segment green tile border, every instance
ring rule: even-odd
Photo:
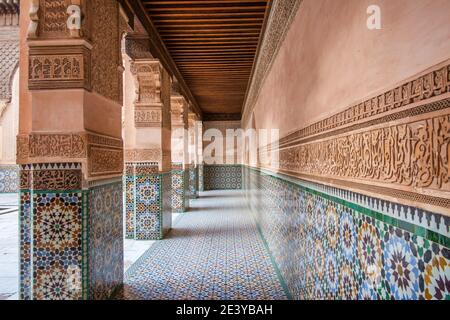
[[[242,166],[246,169],[252,170],[261,174],[262,176],[267,175],[299,188],[311,194],[319,196],[328,200],[342,205],[368,216],[385,223],[410,232],[416,235],[419,235],[430,241],[434,242],[449,248],[450,246],[450,238],[437,232],[415,224],[386,215],[378,211],[366,208],[362,206],[316,190],[310,188],[303,185],[302,184],[300,179],[289,177],[283,177],[283,175],[277,173],[273,173],[266,170],[247,166]]]

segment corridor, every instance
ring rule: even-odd
[[[284,289],[283,281],[279,275],[250,212],[247,208],[241,191],[213,191],[203,192],[200,198],[192,202],[190,211],[179,216],[167,239],[155,243],[126,273],[124,283],[124,292],[117,298],[134,299],[250,299],[287,299],[287,294]]]
[[[208,299],[219,300],[450,300],[450,40],[450,0],[226,0],[190,1],[166,0],[0,0],[0,300],[129,300]]]

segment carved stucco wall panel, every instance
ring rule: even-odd
[[[125,162],[137,162],[141,161],[145,159],[151,162],[157,162],[157,163],[161,162],[161,156],[162,152],[160,148],[156,148],[152,149],[134,149],[126,150],[124,151],[125,155]]]
[[[113,101],[121,103],[122,75],[120,45],[120,14],[118,8],[118,2],[101,0],[39,0],[36,6],[31,6],[28,40],[36,40],[30,53],[30,89],[79,88],[91,89],[101,95]],[[67,21],[69,17],[67,11],[68,5],[79,5],[82,11],[81,30],[75,32],[67,28]],[[54,46],[47,48],[48,53],[44,54],[46,48],[33,48],[42,46],[41,40],[47,41],[52,39],[57,40],[72,39],[76,40],[83,39],[93,46],[85,44],[77,46],[64,44],[59,48]],[[51,79],[61,84],[48,83]]]
[[[135,78],[136,98],[134,102],[134,118],[136,127],[161,127],[162,123],[162,111],[161,88],[161,84],[162,70],[158,60],[152,59],[146,59],[142,60],[135,60],[131,62],[131,72]]]
[[[19,44],[18,40],[0,39],[0,97],[0,101],[3,101],[7,103],[11,101],[12,95],[12,84],[13,76],[15,71],[18,66],[19,56]],[[1,111],[0,114],[1,117]]]
[[[125,56],[126,64],[130,68],[126,72],[126,90],[134,90],[134,96],[127,95],[124,110],[125,115],[124,120],[125,131],[126,137],[125,154],[124,158],[126,163],[135,162],[157,162],[163,171],[170,167],[170,136],[171,132],[170,117],[170,79],[167,73],[161,64],[159,60],[151,58],[150,54],[146,55],[142,53],[137,56],[142,58],[131,58],[137,55],[135,52],[126,52],[128,56]],[[131,41],[128,36],[125,41],[126,45],[126,50],[131,50],[129,42]],[[145,50],[141,46],[140,49]]]
[[[89,90],[91,89],[91,53],[89,49],[84,46],[70,45],[72,46],[45,46],[31,47],[29,54],[29,90],[49,89],[82,88]]]
[[[88,168],[85,173],[88,178],[92,177],[122,174],[123,167],[123,145],[120,139],[89,133],[84,132],[80,133],[35,133],[27,135],[19,135],[17,139],[17,162],[21,164],[45,162],[50,162],[71,161],[76,160],[83,162],[88,158]]]
[[[268,152],[279,150],[279,162],[260,166],[305,179],[342,187],[363,192],[372,196],[393,197],[398,201],[419,207],[440,212],[450,213],[450,143],[450,66],[448,62],[437,65],[432,71],[423,73],[395,87],[311,125],[289,134],[278,141],[278,147],[274,144],[259,149],[260,159],[268,156]]]
[[[118,1],[90,0],[91,6],[91,10],[95,13],[92,17],[92,26],[91,35],[92,41],[95,45],[92,50],[92,87],[94,91],[114,101],[121,103],[121,80],[122,74],[119,67],[121,63],[119,21]]]

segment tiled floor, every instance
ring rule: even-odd
[[[252,217],[245,206],[240,191],[209,191],[202,194],[200,199],[192,201],[190,212],[183,214],[173,214],[174,228],[167,239],[162,241],[144,241],[124,240],[124,261],[126,273],[125,290],[121,297],[130,299],[287,299]],[[18,277],[18,213],[16,211],[0,215],[0,299],[17,299]],[[17,195],[0,195],[0,206],[17,205]]]
[[[18,299],[19,246],[18,225],[18,194],[0,194],[0,208],[13,208],[13,211],[7,210],[5,214],[0,214],[0,300],[14,300]],[[124,239],[124,266],[126,270],[156,242],[154,241],[139,241]],[[180,214],[173,214],[174,222]]]
[[[201,198],[192,202],[192,209],[181,216],[166,240],[155,243],[126,273],[124,291],[116,298],[135,299],[287,299],[286,295],[254,222],[246,207],[240,191],[210,191],[201,194]]]
[[[125,271],[135,262],[157,241],[145,241],[139,240],[139,241],[128,239],[124,239],[124,269]],[[180,213],[173,213],[172,218],[173,224],[175,223],[180,215]]]

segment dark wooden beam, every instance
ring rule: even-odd
[[[160,0],[141,0],[136,2],[140,2],[139,10],[145,12],[151,28],[149,33],[155,32],[167,51],[199,105],[205,114],[232,114],[235,119],[242,109],[258,45],[261,38],[261,30],[267,15],[267,5],[269,0]]]

